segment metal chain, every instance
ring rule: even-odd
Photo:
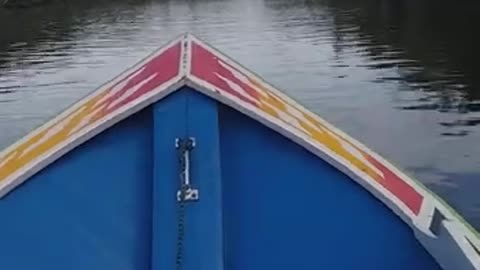
[[[180,172],[179,176],[180,180],[180,192],[178,198],[177,232],[177,241],[176,264],[176,270],[182,270],[183,264],[184,243],[185,233],[185,215],[187,199],[186,200],[187,193],[191,188],[190,183],[187,182],[186,176],[187,170],[186,166],[185,153],[193,148],[193,142],[191,139],[185,140],[181,139],[177,139],[176,145],[178,150]]]
[[[185,208],[186,204],[185,200],[181,200],[179,203],[178,211],[177,224],[177,243],[176,264],[176,270],[182,270],[183,262],[183,251],[185,228]],[[182,196],[184,196],[186,188],[185,190],[182,186]]]
[[[180,176],[179,174],[180,180],[180,198],[178,207],[177,220],[177,241],[176,264],[176,270],[182,270],[183,256],[183,245],[185,229],[185,223],[184,225],[185,217],[185,209],[186,203],[183,199],[184,196],[188,187],[185,184],[185,166],[184,153],[185,149],[184,148],[184,144],[181,139],[177,139],[177,146],[179,158]]]

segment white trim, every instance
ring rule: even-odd
[[[355,139],[335,127],[331,124],[305,108],[300,104],[278,90],[273,86],[265,82],[262,78],[226,56],[202,40],[192,36],[192,40],[211,52],[221,60],[237,69],[249,77],[255,78],[265,89],[281,98],[289,104],[300,109],[341,137],[371,156],[423,196],[423,201],[420,215],[415,216],[399,199],[368,176],[354,167],[342,161],[343,159],[328,149],[323,147],[307,136],[283,122],[244,102],[233,96],[226,97],[212,85],[190,74],[187,83],[191,82],[193,87],[198,86],[200,91],[230,106],[260,122],[298,143],[351,177],[384,203],[394,212],[398,215],[412,228],[427,228],[431,222],[432,215],[422,213],[427,207],[431,210],[435,207],[449,220],[457,225],[455,230],[459,231],[463,236],[467,237],[476,248],[480,250],[480,238],[473,228],[468,228],[467,223],[453,209],[449,208],[447,203],[433,196],[432,192],[422,184],[400,170],[385,159]],[[475,253],[469,253],[469,256],[480,257]]]
[[[435,196],[424,186],[398,169],[379,155],[345,133],[310,111],[266,82],[259,76],[251,72],[201,40],[189,34],[185,34],[169,43],[110,81],[105,84],[59,115],[0,153],[0,164],[5,162],[4,158],[19,146],[35,136],[58,123],[80,108],[93,97],[105,91],[136,70],[177,43],[181,42],[180,63],[180,69],[178,75],[152,91],[75,134],[36,158],[4,180],[0,182],[0,198],[5,195],[33,175],[48,165],[73,149],[111,126],[155,102],[160,100],[183,86],[187,85],[212,98],[258,121],[295,142],[332,165],[347,175],[367,190],[387,206],[414,230],[419,230],[425,235],[418,238],[427,249],[431,250],[431,239],[437,238],[428,230],[433,216],[433,211],[436,207],[446,218],[442,223],[453,236],[462,251],[474,265],[476,269],[480,269],[480,257],[465,239],[466,237],[480,251],[480,240],[477,233],[467,225],[459,215],[444,202]],[[415,215],[402,201],[366,173],[352,165],[347,160],[311,138],[305,133],[279,119],[274,117],[228,93],[219,91],[211,84],[192,75],[191,71],[192,41],[197,43],[213,53],[219,59],[237,69],[244,75],[254,78],[268,91],[282,99],[289,105],[300,110],[320,123],[342,139],[357,147],[375,159],[399,177],[424,197],[419,214]]]
[[[191,72],[192,58],[191,60],[192,54],[192,35],[188,33],[185,36],[184,42],[186,43],[186,52],[183,56],[185,57],[184,62],[185,60],[185,76],[187,77]]]
[[[280,97],[290,105],[299,109],[310,116],[342,138],[344,140],[349,142],[369,154],[373,153],[367,147],[352,139],[346,134],[336,128],[325,120],[314,114],[301,105],[279,91],[274,87],[265,82],[260,76],[251,72],[206,43],[193,36],[192,37],[192,41],[196,42],[208,50],[212,51],[214,55],[221,60],[237,69],[249,77],[252,77],[259,81],[262,86],[270,92]],[[373,179],[356,168],[351,166],[341,157],[319,144],[314,140],[302,133],[301,136],[311,145],[318,148],[323,148],[325,152],[336,160],[335,164],[331,164],[336,167],[339,163],[349,171],[357,171],[360,175],[364,175],[368,182],[375,182],[379,187],[387,192],[387,196],[390,200],[400,202],[397,206],[404,214],[410,218],[414,217],[413,213],[397,197],[380,185]],[[278,121],[277,119],[272,117],[259,109],[252,106],[232,96],[228,98],[236,100],[233,102],[245,107],[251,107],[251,110],[262,118],[266,118],[270,121]],[[209,89],[214,89],[216,87],[196,77],[192,74],[189,74],[190,81],[195,80],[196,85]],[[297,136],[300,134],[297,129],[292,127],[281,121],[279,121],[278,125],[289,132],[298,133]],[[424,192],[420,191],[416,185],[406,182],[410,185],[423,196]],[[384,159],[378,159],[378,161],[390,169],[389,164],[385,164]],[[260,121],[259,117],[255,117],[253,118]],[[283,136],[288,136],[282,132],[281,132]],[[404,179],[403,175],[400,175],[402,180]],[[370,155],[375,158],[377,156]],[[391,170],[395,173],[397,171]]]
[[[73,134],[69,137],[44,153],[36,157],[28,163],[0,182],[0,199],[36,173],[63,155],[107,128],[118,122],[141,109],[151,104],[151,100],[157,101],[163,97],[163,90],[172,92],[177,89],[172,89],[170,85],[177,87],[179,83],[184,83],[184,75],[180,71],[175,77],[163,83],[159,88],[152,91],[122,108],[103,118],[97,122],[75,134]],[[53,119],[41,126],[25,137],[6,149],[1,153],[0,157],[4,157],[21,145],[42,132],[56,125],[80,108],[93,98],[107,90],[130,74],[175,45],[184,40],[181,37],[174,40],[148,56],[138,63],[102,86]]]
[[[184,34],[182,37],[181,42],[180,62],[180,76],[185,78],[190,71],[189,66],[189,59],[190,51],[189,47],[190,47],[188,40],[188,34]]]
[[[445,220],[441,223],[443,223],[444,228],[448,231],[455,241],[459,246],[459,247],[468,259],[475,269],[480,269],[480,257],[470,244],[467,241],[467,240],[462,232],[462,228],[459,228],[459,224],[450,220]]]
[[[75,111],[81,107],[87,102],[97,95],[114,85],[120,81],[125,77],[145,64],[152,59],[161,54],[168,49],[173,45],[183,40],[182,37],[178,37],[147,56],[138,63],[123,72],[84,97],[79,100],[62,112],[57,116],[43,124],[21,139],[8,147],[4,149],[0,152],[0,160],[19,146],[32,138],[42,132],[54,125],[59,121]]]
[[[185,84],[184,80],[180,76],[176,76],[157,89],[148,93],[141,99],[136,100],[127,106],[121,108],[114,114],[109,115],[81,131],[74,134],[70,137],[45,153],[36,158],[27,165],[10,176],[6,179],[0,182],[0,199],[6,195],[29,178],[62,156],[120,121],[154,103],[175,91]]]
[[[423,233],[427,235],[432,238],[436,238],[436,236],[430,231],[430,227],[432,223],[435,209],[435,205],[433,200],[431,199],[429,194],[427,194],[428,198],[426,196],[423,202],[419,213],[417,217],[413,219],[413,225],[414,225]]]
[[[350,166],[348,162],[327,148],[313,140],[304,133],[278,119],[271,116],[258,109],[250,104],[244,102],[232,95],[228,95],[218,91],[211,91],[216,88],[207,82],[190,75],[186,82],[188,86],[250,117],[293,141],[327,162],[347,175],[363,187],[373,194],[385,204],[402,219],[406,223],[412,224],[412,220],[409,214],[411,212],[396,196],[390,195],[390,197],[385,194],[392,194],[376,181],[362,171],[354,167]]]

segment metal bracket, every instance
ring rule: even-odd
[[[177,201],[198,201],[199,199],[199,193],[198,189],[194,189],[190,188],[183,192],[183,197],[182,194],[182,190],[178,190],[177,193]]]
[[[175,145],[179,152],[180,164],[181,169],[180,176],[181,183],[180,184],[181,188],[177,192],[177,201],[197,201],[199,198],[199,191],[191,186],[190,177],[190,151],[193,150],[196,145],[195,138],[182,139],[176,138]]]

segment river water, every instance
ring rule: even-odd
[[[214,0],[128,1],[87,0],[74,3],[17,10],[0,10],[0,148],[4,148],[169,40],[187,31],[196,34],[257,73],[315,112],[400,166],[444,198],[476,227],[480,228],[480,91],[479,47],[480,7],[472,1],[463,0],[458,3],[438,1],[342,0],[295,1],[279,0]]]

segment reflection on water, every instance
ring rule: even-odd
[[[480,98],[479,81],[476,77],[475,68],[476,64],[475,58],[480,40],[475,30],[479,19],[474,20],[479,13],[480,7],[472,8],[473,3],[464,3],[459,5],[441,1],[417,1],[413,3],[406,1],[341,1],[331,1],[331,5],[344,11],[334,13],[336,29],[339,36],[339,48],[352,45],[352,38],[356,47],[364,50],[364,55],[373,61],[365,66],[375,68],[398,68],[397,76],[392,77],[386,76],[379,77],[378,80],[395,80],[406,84],[406,89],[422,91],[432,94],[423,96],[418,102],[422,105],[403,107],[407,109],[420,109],[433,106],[442,111],[465,112],[478,110],[478,103],[470,106],[471,102]],[[357,31],[343,31],[357,26]]]
[[[0,149],[11,143],[170,39],[186,31],[195,33],[282,88],[300,102],[400,165],[445,198],[480,229],[480,203],[475,192],[480,186],[480,146],[480,75],[476,68],[479,56],[480,41],[475,28],[480,24],[480,7],[476,1],[463,0],[454,4],[450,1],[330,0],[248,0],[150,1],[132,0],[110,1],[102,0],[18,10],[0,10],[0,25],[5,26],[0,34]]]

